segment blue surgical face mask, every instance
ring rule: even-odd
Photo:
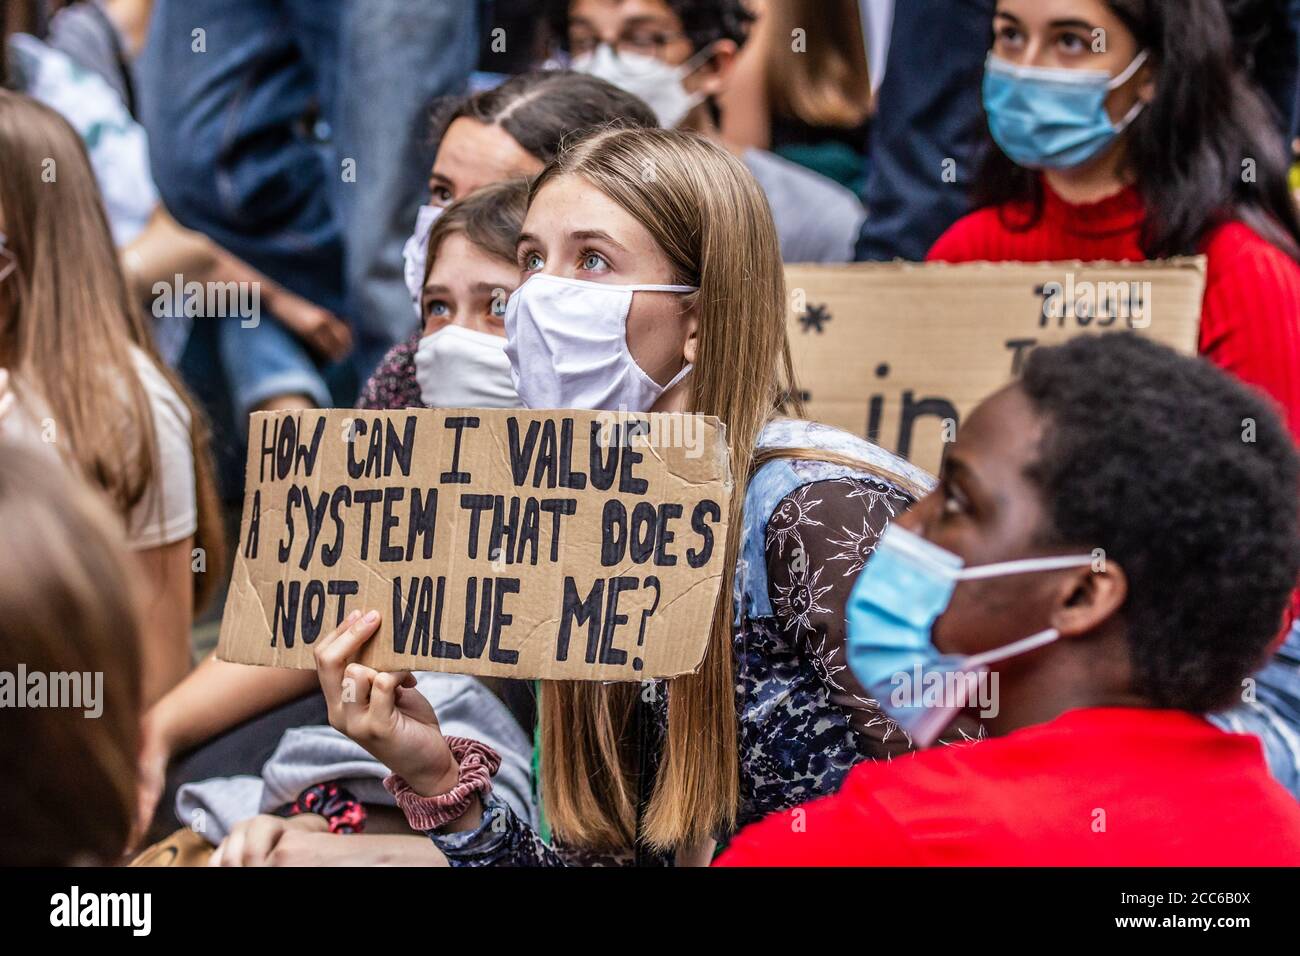
[[[975,703],[972,693],[990,665],[1057,640],[1059,633],[1051,628],[978,656],[945,655],[933,644],[931,633],[935,621],[947,608],[958,581],[1054,570],[1090,565],[1095,561],[1091,554],[1029,559],[965,568],[961,558],[894,523],[887,528],[854,586],[848,606],[847,660],[857,680],[887,715],[900,725],[917,747],[929,746],[965,706]]]
[[[1080,166],[1099,156],[1139,115],[1146,103],[1139,101],[1117,125],[1111,120],[1105,104],[1109,94],[1129,81],[1147,60],[1148,52],[1143,50],[1121,74],[1113,78],[1106,71],[1014,66],[989,54],[983,84],[983,98],[991,134],[1002,151],[1018,165],[1032,169],[1068,169]]]

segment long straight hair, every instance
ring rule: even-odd
[[[182,385],[157,356],[140,306],[130,301],[92,168],[79,136],[59,114],[25,95],[0,89],[0,220],[17,267],[0,285],[0,366],[10,368],[22,383],[35,390],[57,426],[55,447],[92,485],[102,490],[125,520],[145,494],[161,466],[150,405],[132,355],[132,347],[140,351],[189,407],[194,458],[198,523],[195,542],[213,567],[221,567],[225,543],[210,462],[205,419]],[[215,573],[194,575],[197,609],[218,582]]]
[[[637,834],[637,739],[632,729],[640,685],[549,681],[541,691],[542,798],[555,833],[569,844],[592,847],[629,847],[637,840],[661,850],[688,846],[734,826],[739,800],[739,765],[733,657],[733,581],[746,488],[759,433],[792,389],[792,366],[786,330],[785,283],[777,236],[765,195],[742,164],[720,148],[692,134],[655,130],[604,132],[578,144],[545,169],[533,184],[532,197],[558,176],[579,176],[596,187],[646,227],[674,267],[676,282],[700,289],[688,301],[697,309],[699,349],[691,382],[690,411],[715,416],[725,423],[734,479],[721,587],[704,659],[699,671],[670,681],[667,736],[657,764],[655,784]]]
[[[1196,254],[1209,231],[1226,221],[1238,218],[1291,257],[1300,261],[1300,216],[1287,184],[1289,157],[1269,106],[1238,64],[1232,32],[1222,0],[1105,0],[1108,6],[1150,54],[1156,71],[1156,95],[1125,134],[1126,163],[1147,210],[1140,245],[1149,259]],[[974,193],[977,207],[1028,208],[1029,218],[1002,216],[1010,228],[1030,228],[1042,216],[1043,196],[1040,175],[1016,164],[990,142]]]

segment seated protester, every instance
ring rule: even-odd
[[[357,407],[372,409],[401,409],[424,405],[416,379],[415,354],[421,339],[431,330],[424,308],[424,292],[431,258],[430,231],[438,217],[453,203],[490,184],[535,175],[556,156],[563,140],[574,141],[608,126],[651,127],[656,124],[653,112],[635,96],[597,78],[563,71],[546,71],[518,75],[491,89],[445,105],[434,122],[438,147],[429,182],[430,200],[419,212],[415,231],[404,247],[404,274],[416,313],[415,329],[410,338],[391,349],[363,389]],[[511,263],[518,230],[509,240]]]
[[[437,215],[454,203],[491,184],[535,174],[558,152],[561,142],[609,125],[653,126],[654,116],[638,98],[596,78],[559,71],[516,76],[498,87],[448,104],[436,125],[442,130],[430,180],[431,202],[421,215],[422,225],[408,244],[407,277],[412,299],[411,338],[390,351],[363,391],[361,408],[398,409],[423,405],[415,358],[423,338],[424,288],[428,265],[429,232]],[[166,790],[159,836],[188,821],[170,817],[177,789],[183,783],[219,777],[260,774],[288,728],[325,724],[326,709],[313,673],[222,662],[210,654],[181,685],[147,714],[144,754],[148,816]],[[476,206],[460,227],[496,237],[478,244],[504,252],[506,229],[487,206]],[[498,260],[489,256],[492,283],[512,290],[518,281],[518,266],[502,274]],[[511,692],[507,703],[520,716],[533,703]],[[509,239],[511,260],[518,228]],[[430,398],[441,387],[430,380]],[[462,391],[479,385],[467,381],[461,383]],[[445,300],[439,298],[436,311],[445,311]],[[495,391],[502,393],[504,383],[500,378]],[[464,338],[463,332],[440,339]],[[169,782],[163,775],[170,762]],[[523,724],[531,729],[531,716]]]
[[[1286,184],[1287,154],[1266,104],[1234,61],[1233,39],[1222,0],[998,0],[983,88],[989,130],[996,144],[976,182],[977,211],[957,222],[934,245],[928,257],[936,261],[1145,260],[1203,253],[1209,259],[1199,350],[1215,364],[1262,390],[1280,405],[1294,437],[1300,435],[1300,219]],[[1103,53],[1094,51],[1094,34],[1106,36]]]
[[[760,186],[736,158],[699,136],[658,129],[603,132],[573,145],[534,181],[518,252],[525,279],[506,307],[507,353],[524,407],[702,413],[724,421],[734,475],[721,594],[703,663],[695,674],[649,685],[542,681],[540,695],[540,798],[556,841],[550,845],[492,793],[483,766],[496,758],[477,741],[444,737],[426,700],[410,693],[408,675],[378,673],[354,661],[379,624],[379,611],[355,616],[316,644],[318,675],[332,721],[397,775],[386,782],[413,828],[426,831],[451,865],[697,864],[708,860],[714,840],[776,808],[835,790],[853,763],[903,752],[908,743],[845,669],[844,610],[853,576],[889,521],[929,488],[930,478],[886,451],[834,429],[781,417],[781,406],[795,394],[785,322],[786,294],[775,227]],[[355,681],[357,702],[344,702],[344,679]]]
[[[191,669],[190,628],[194,617],[219,579],[218,574],[198,573],[197,557],[214,570],[222,567],[224,540],[208,459],[206,425],[183,388],[156,355],[139,311],[130,304],[93,174],[79,136],[55,111],[25,96],[0,89],[0,225],[7,264],[0,273],[0,367],[8,369],[15,406],[0,424],[0,435],[30,445],[50,463],[67,466],[103,491],[123,518],[148,585],[145,610],[150,624],[143,648],[145,705],[158,699]],[[43,177],[52,162],[58,177],[52,184]]]
[[[518,285],[519,273],[515,250],[527,202],[528,180],[515,179],[483,187],[440,211],[422,244],[408,244],[407,281],[422,325],[411,339],[393,348],[368,383],[360,405],[383,408],[433,407],[508,408],[519,406],[505,353],[504,311],[507,299]]]
[[[599,76],[638,95],[654,108],[661,126],[698,132],[725,147],[744,162],[766,194],[776,224],[782,256],[785,262],[845,262],[853,260],[854,247],[866,213],[854,193],[822,175],[766,151],[728,142],[721,132],[720,98],[729,90],[739,48],[745,43],[753,16],[741,0],[550,0],[556,35],[563,38],[573,69]]]
[[[136,761],[142,705],[140,638],[148,623],[140,609],[139,576],[122,537],[120,522],[99,496],[62,469],[50,469],[43,455],[10,445],[0,446],[0,702],[0,780],[0,810],[7,830],[0,844],[0,866],[110,865],[119,861],[128,848],[136,811]]]
[[[850,606],[850,664],[866,686],[881,688],[883,708],[915,729],[920,746],[966,702],[982,708],[991,739],[941,748],[851,771],[838,794],[763,822],[738,835],[719,862],[724,865],[1300,865],[1300,805],[1268,775],[1257,738],[1222,732],[1200,716],[1237,700],[1275,633],[1300,569],[1296,490],[1300,463],[1286,430],[1266,402],[1221,371],[1132,335],[1093,336],[1032,352],[1021,380],[984,401],[969,417],[948,454],[939,487],[891,526],[856,584]]]

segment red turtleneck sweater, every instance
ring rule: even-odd
[[[1278,404],[1294,437],[1300,442],[1300,265],[1241,222],[1229,222],[1210,231],[1200,250],[1207,258],[1207,280],[1198,351],[1217,365],[1263,391]],[[1001,223],[997,208],[982,209],[956,222],[933,246],[927,259],[953,263],[977,261],[1145,260],[1139,241],[1145,212],[1140,196],[1133,187],[1094,204],[1071,205],[1044,184],[1044,211],[1038,223],[1023,231],[1012,231]],[[1012,223],[1026,218],[1011,212]]]

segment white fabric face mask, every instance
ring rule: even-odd
[[[506,340],[501,337],[449,324],[433,334],[420,338],[415,357],[416,376],[424,406],[435,408],[520,408],[521,404],[512,380],[510,363],[505,354]]]
[[[444,211],[444,207],[425,205],[420,207],[414,231],[405,244],[403,250],[405,283],[413,301],[417,319],[422,319],[421,301],[425,268],[427,264],[427,248],[430,231],[434,223]]]
[[[695,72],[712,54],[711,48],[706,48],[681,65],[673,66],[654,57],[635,54],[618,54],[611,45],[601,43],[592,53],[576,57],[571,64],[572,69],[604,80],[638,97],[650,106],[664,129],[675,129],[696,106],[706,98],[703,93],[689,93],[684,86],[684,80]]]
[[[505,320],[507,335],[506,350],[515,386],[525,408],[538,409],[624,410],[638,413],[649,411],[661,395],[681,382],[694,368],[688,364],[666,385],[659,385],[634,361],[626,342],[626,322],[635,292],[693,293],[696,287],[672,285],[613,285],[538,274],[529,278],[509,299]]]

